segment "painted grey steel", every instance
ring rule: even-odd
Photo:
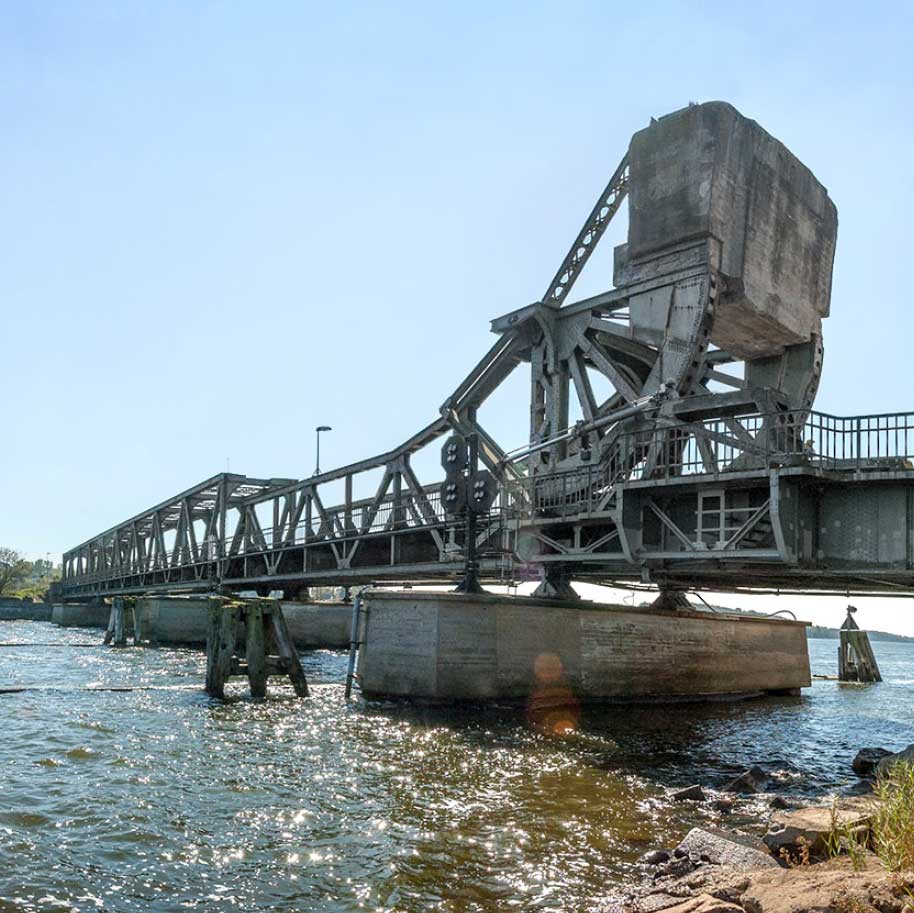
[[[675,587],[735,588],[746,585],[827,590],[914,591],[914,416],[906,414],[841,418],[811,411],[823,363],[822,320],[828,316],[838,215],[824,187],[783,145],[728,104],[715,102],[674,111],[637,133],[540,300],[492,320],[496,341],[422,430],[389,452],[302,480],[252,480],[224,473],[71,549],[64,557],[63,595],[250,588],[295,590],[312,584],[461,579],[468,561],[483,580],[510,581],[540,573],[543,593],[566,593],[570,578]],[[499,487],[494,503],[472,523],[442,508],[440,479],[419,480],[411,456],[452,434],[476,442],[478,460]],[[521,448],[505,449],[477,419],[478,409],[521,364],[530,369],[529,439]],[[625,199],[630,209],[627,241],[614,250],[614,287],[583,300],[568,301],[570,290]]]

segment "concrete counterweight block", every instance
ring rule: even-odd
[[[522,597],[404,592],[373,592],[366,596],[364,640],[357,659],[362,693],[366,698],[407,698],[425,701],[515,701],[538,707],[569,702],[692,700],[757,696],[767,693],[794,694],[811,683],[804,623],[781,619],[681,611],[673,615],[666,611]]]
[[[711,335],[712,343],[742,358],[770,357],[821,335],[821,319],[828,316],[837,229],[837,211],[824,186],[785,146],[726,102],[711,102],[687,107],[658,119],[632,137],[630,146],[629,241],[615,250],[615,283],[617,287],[661,273],[697,245],[705,248],[708,263],[724,280]],[[631,302],[631,321],[640,334],[664,327],[670,296],[685,292],[678,286],[635,295]]]

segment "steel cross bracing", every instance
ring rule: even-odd
[[[909,413],[840,418],[811,411],[824,355],[817,323],[804,340],[758,356],[719,315],[743,289],[721,269],[720,239],[694,235],[638,255],[617,248],[615,288],[583,300],[568,302],[570,289],[637,179],[629,153],[623,158],[540,300],[492,321],[496,342],[442,405],[438,419],[389,452],[307,479],[254,480],[222,473],[66,552],[59,595],[69,598],[119,593],[257,588],[294,595],[310,584],[352,584],[383,580],[452,581],[462,575],[467,531],[462,520],[443,512],[437,479],[421,481],[413,467],[413,455],[452,434],[478,434],[480,461],[498,480],[499,496],[476,530],[480,576],[487,581],[542,578],[542,593],[560,592],[569,579],[729,589],[753,585],[801,590],[914,591],[914,415]],[[523,451],[507,452],[476,417],[487,399],[521,363],[530,368],[530,438]],[[733,337],[733,350],[714,342]]]
[[[748,572],[765,585],[793,589],[888,591],[911,588],[914,577],[914,413],[843,418],[815,413],[741,416],[746,436],[734,435],[729,419],[711,419],[679,426],[661,457],[651,457],[662,431],[625,434],[620,444],[625,471],[599,465],[507,482],[494,509],[482,522],[478,538],[485,579],[507,581],[524,564],[572,569],[574,578],[606,583],[636,579],[726,589],[739,587]],[[116,593],[201,591],[218,586],[282,589],[290,594],[310,583],[353,583],[382,579],[449,580],[461,575],[462,525],[444,516],[437,486],[422,486],[409,465],[409,449],[447,429],[437,423],[393,452],[306,480],[254,480],[231,474],[218,475],[76,547],[64,556],[63,596]],[[351,492],[353,475],[377,468],[384,470],[374,497],[325,506],[320,490],[338,480]],[[877,520],[859,529],[867,513],[898,522],[898,533],[888,541]]]

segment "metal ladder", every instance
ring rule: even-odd
[[[358,681],[361,688],[360,676],[356,671],[357,656],[359,649],[364,643],[363,637],[365,633],[363,619],[367,619],[368,613],[368,604],[363,609],[362,602],[363,590],[354,596],[350,637],[349,659],[345,687],[345,701],[350,699],[354,682]]]

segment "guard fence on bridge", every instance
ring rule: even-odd
[[[199,590],[224,582],[291,589],[312,583],[399,579],[448,580],[460,575],[465,533],[463,520],[445,515],[438,486],[413,485],[400,489],[383,482],[377,496],[324,507],[318,492],[323,477],[307,480],[259,480],[222,473],[82,544],[64,555],[63,596],[158,589]],[[572,471],[536,475],[504,484],[492,509],[479,519],[477,542],[484,577],[511,580],[514,536],[525,524],[558,520],[568,523],[612,516],[618,492],[628,484],[656,486],[764,475],[776,469],[801,466],[813,472],[872,476],[876,472],[914,471],[914,412],[844,417],[817,412],[781,412],[719,418],[619,434],[600,463],[584,463]],[[753,512],[741,506],[728,522],[736,528]]]

